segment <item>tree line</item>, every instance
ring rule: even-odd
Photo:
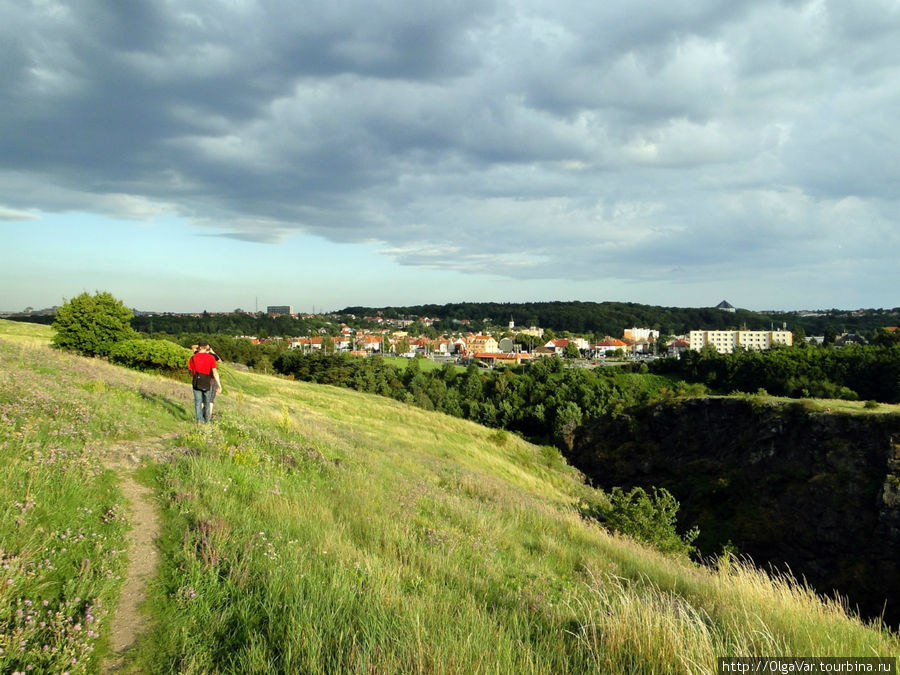
[[[378,313],[385,318],[428,317],[440,320],[435,326],[438,330],[460,330],[459,321],[468,320],[467,328],[483,330],[492,326],[504,328],[512,319],[518,327],[539,326],[559,333],[564,331],[584,335],[621,336],[624,329],[636,326],[656,329],[666,334],[683,333],[692,329],[724,329],[734,325],[744,325],[761,329],[769,326],[772,319],[746,310],[738,310],[734,315],[712,308],[683,308],[643,305],[639,303],[561,301],[555,302],[507,303],[458,303],[379,308],[349,307],[338,313],[368,316]]]
[[[762,352],[738,350],[731,354],[720,354],[710,345],[699,351],[687,351],[678,359],[665,359],[652,362],[649,367],[651,372],[672,376],[689,382],[702,383],[723,393],[735,391],[753,393],[762,390],[771,395],[795,397],[858,399],[885,402],[900,402],[900,346],[895,338],[885,336],[879,343],[868,345],[850,344],[839,349],[804,347],[777,348]]]
[[[873,339],[882,327],[900,325],[900,308],[857,311],[829,310],[816,317],[789,311],[770,316],[741,309],[731,313],[712,308],[690,308],[668,307],[621,302],[600,302],[559,301],[524,303],[487,303],[483,302],[436,304],[396,307],[349,307],[327,316],[318,315],[313,317],[271,316],[261,313],[236,312],[227,314],[212,314],[205,312],[198,316],[159,314],[138,314],[131,319],[131,327],[144,334],[161,333],[176,335],[187,333],[293,337],[323,333],[336,337],[341,322],[356,328],[379,328],[380,324],[364,319],[378,315],[386,319],[402,319],[428,317],[438,320],[431,327],[413,323],[407,330],[412,334],[435,337],[439,334],[462,331],[503,330],[512,319],[518,327],[539,326],[558,334],[571,333],[601,338],[606,335],[621,336],[623,330],[635,326],[658,330],[665,335],[685,334],[692,329],[708,330],[745,328],[753,330],[763,330],[786,323],[789,329],[804,335],[836,336],[849,331]],[[52,323],[53,315],[22,314],[7,318],[40,323]]]
[[[551,302],[509,303],[474,302],[374,308],[370,307],[348,307],[337,313],[342,315],[369,316],[379,314],[385,318],[431,317],[440,321],[434,326],[440,330],[459,330],[461,320],[470,320],[468,327],[479,330],[489,326],[506,326],[511,319],[520,327],[535,325],[553,330],[582,334],[621,336],[623,330],[634,326],[655,329],[666,335],[685,334],[691,330],[708,330],[745,328],[751,330],[764,330],[787,323],[790,330],[801,328],[809,335],[821,335],[829,329],[837,333],[854,332],[870,335],[885,326],[898,325],[900,309],[874,309],[857,312],[830,310],[817,317],[791,312],[769,315],[738,308],[733,314],[713,308],[689,308],[657,306],[626,302],[555,301]]]
[[[167,334],[171,335],[192,334],[240,336],[252,336],[261,338],[276,337],[296,337],[315,334],[322,330],[331,335],[337,335],[340,329],[325,317],[318,316],[309,318],[304,317],[296,318],[288,315],[272,316],[263,313],[251,314],[246,313],[212,314],[205,312],[198,316],[182,315],[138,315],[131,318],[131,326],[137,331],[148,334]]]

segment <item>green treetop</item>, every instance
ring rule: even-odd
[[[58,347],[91,356],[107,356],[115,343],[137,336],[129,324],[134,313],[108,292],[97,291],[93,296],[85,292],[64,303],[57,311],[55,320],[51,326],[57,331],[52,343]]]

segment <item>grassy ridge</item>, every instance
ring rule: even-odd
[[[11,336],[0,321],[0,353],[4,375],[12,371],[57,402],[74,401],[85,416],[65,441],[92,469],[73,478],[35,460],[33,453],[56,444],[52,425],[29,441],[36,444],[29,455],[15,435],[24,426],[40,427],[48,408],[16,402],[18,389],[0,383],[3,453],[40,480],[96,483],[96,496],[78,497],[99,508],[119,503],[110,474],[98,471],[94,454],[103,441],[179,433],[172,445],[175,461],[143,468],[143,476],[156,488],[164,521],[163,561],[150,606],[156,625],[136,652],[131,668],[145,672],[309,672],[343,670],[470,672],[704,672],[714,670],[717,655],[897,655],[900,651],[898,636],[848,618],[836,603],[824,603],[802,588],[723,559],[715,571],[659,554],[581,520],[573,506],[589,490],[556,453],[464,421],[350,391],[223,370],[225,393],[217,402],[218,422],[206,428],[191,425],[187,386],[48,350],[37,335]],[[29,597],[39,598],[39,589],[54,588],[59,600],[98,596],[64,586],[82,583],[79,567],[57,568],[66,581],[57,585],[40,569]],[[43,556],[53,540],[28,543],[3,528],[0,548],[13,555]],[[26,489],[20,478],[3,475],[0,480],[3,503],[22,502]],[[66,490],[49,490],[41,498],[48,513],[72,511]],[[12,616],[22,592],[16,587],[1,594],[0,617]],[[0,660],[0,671],[23,662]]]

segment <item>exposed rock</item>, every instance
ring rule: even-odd
[[[708,398],[656,404],[631,410],[616,419],[598,419],[576,430],[568,458],[600,487],[663,486],[680,500],[679,520],[683,527],[700,526],[699,549],[706,554],[718,553],[728,541],[760,564],[790,570],[827,595],[837,590],[866,616],[884,616],[893,625],[900,625],[900,478],[900,415],[859,415],[819,412],[802,403],[772,403],[734,398]]]

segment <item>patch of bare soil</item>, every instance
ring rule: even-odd
[[[146,617],[139,608],[146,598],[147,583],[155,574],[159,559],[159,554],[154,542],[160,533],[160,521],[153,502],[153,494],[151,489],[140,484],[133,478],[133,471],[145,457],[157,462],[169,458],[162,444],[168,437],[138,441],[117,444],[105,450],[104,465],[118,474],[120,489],[131,505],[132,528],[128,536],[129,564],[117,608],[113,617],[110,630],[110,655],[101,669],[105,673],[119,672],[123,667],[125,656],[148,626]]]

